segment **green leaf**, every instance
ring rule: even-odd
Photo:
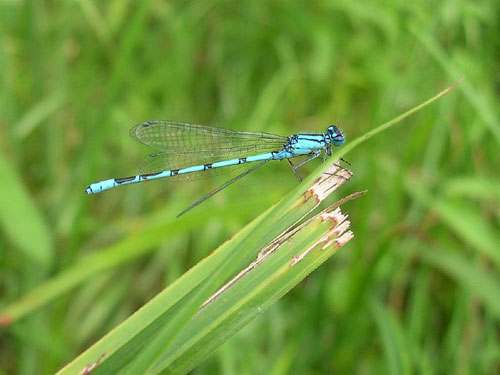
[[[500,202],[500,180],[483,176],[476,176],[472,175],[470,176],[465,176],[455,177],[447,181],[444,185],[443,190],[450,196],[464,196],[476,200],[497,202],[497,206]]]
[[[416,254],[423,260],[433,266],[438,268],[454,280],[464,288],[479,296],[482,302],[494,313],[497,318],[500,318],[500,281],[494,273],[481,268],[476,264],[455,249],[455,251],[443,251],[430,248],[422,243],[422,246]]]
[[[496,139],[497,143],[500,143],[500,128],[497,114],[494,110],[494,105],[489,101],[487,96],[471,83],[465,82],[461,89],[465,97],[476,110],[477,114],[491,133]],[[413,22],[409,24],[409,30],[415,37],[428,51],[442,67],[449,77],[458,77],[463,75],[463,70],[458,66],[454,60],[448,56],[446,52],[427,31],[427,26],[422,25],[418,26]]]
[[[160,373],[168,368],[177,371],[193,367],[206,355],[227,339],[233,333],[264,310],[335,252],[337,248],[352,238],[352,234],[348,229],[349,223],[335,205],[289,232],[290,227],[296,224],[321,203],[333,191],[345,183],[350,176],[347,171],[341,170],[334,164],[310,185],[302,184],[290,196],[257,218],[171,285],[131,317],[64,368],[58,374],[74,374],[100,360],[94,374],[124,372],[131,373],[125,367],[133,360],[132,369],[135,373]],[[222,294],[216,294],[198,311],[203,302],[231,275],[237,275],[241,268],[245,269]]]
[[[161,362],[156,365],[153,373],[170,374],[184,374],[193,368],[214,349],[254,318],[262,313],[278,299],[292,288],[352,238],[353,234],[348,229],[349,224],[338,208],[333,210],[329,208],[308,221],[282,243],[273,244],[260,254],[259,258],[245,269],[207,304],[203,308],[177,338],[170,348],[162,357]]]
[[[413,198],[424,204],[431,210],[459,237],[466,243],[495,262],[496,266],[500,269],[500,253],[498,245],[500,239],[495,231],[490,224],[481,215],[478,208],[467,202],[460,200],[437,197],[433,197],[423,186],[415,181],[408,181],[406,186]]]
[[[47,224],[24,186],[20,177],[0,152],[0,223],[3,231],[10,240],[12,244],[28,258],[42,268],[47,270],[52,262],[53,258],[53,239]]]
[[[395,318],[385,306],[375,299],[372,299],[370,306],[372,313],[377,324],[382,341],[385,354],[388,363],[389,373],[393,375],[411,374],[410,357],[410,353],[406,347],[402,329]]]
[[[57,92],[47,97],[27,111],[19,121],[18,123],[13,126],[14,132],[14,136],[19,140],[23,140],[32,133],[44,121],[60,109],[65,103],[65,94],[62,92]]]

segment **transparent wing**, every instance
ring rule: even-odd
[[[137,125],[130,130],[130,136],[139,142],[169,154],[197,154],[196,159],[199,163],[208,163],[238,157],[243,157],[273,151],[281,150],[288,141],[286,137],[260,132],[242,132],[221,128],[195,124],[165,121],[149,121],[144,123]],[[180,168],[176,165],[172,165],[169,160],[168,165],[174,168]]]
[[[162,152],[162,153],[151,154],[142,159],[138,166],[140,174],[148,174],[155,173],[166,170],[179,169],[192,166],[205,164],[203,158],[196,154],[175,154]],[[205,171],[195,172],[168,177],[169,181],[188,181],[203,179],[219,175],[225,174],[236,169],[240,168],[246,164],[238,164],[230,166],[210,169]]]

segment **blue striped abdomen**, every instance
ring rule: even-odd
[[[121,178],[110,179],[89,185],[85,190],[86,194],[93,194],[108,190],[121,185],[125,185],[175,176],[191,173],[204,171],[218,168],[231,166],[253,162],[267,160],[280,160],[293,157],[293,154],[284,150],[274,152],[270,152],[262,154],[240,158],[236,158],[207,164],[192,166],[180,169],[175,169],[154,173]]]

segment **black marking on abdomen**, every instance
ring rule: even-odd
[[[204,164],[204,170],[211,169],[212,168],[212,164],[210,163],[208,164]]]
[[[171,176],[173,176],[178,175],[179,171],[179,169],[173,169],[175,170],[171,170]]]
[[[115,178],[114,180],[117,184],[121,184],[125,182],[131,181],[136,179],[135,175],[130,177],[119,178]]]
[[[301,140],[304,140],[312,142],[321,143],[322,141],[323,140],[319,140],[315,138],[313,139],[305,138],[301,138]]]
[[[163,172],[156,172],[158,173],[153,173],[140,175],[140,179],[141,178],[145,180],[149,178],[150,177],[152,177],[160,174]]]
[[[239,158],[238,160],[238,164],[242,164],[246,163],[247,159],[246,157],[242,157],[244,158]]]

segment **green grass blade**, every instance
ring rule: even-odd
[[[498,144],[500,142],[500,129],[498,115],[489,99],[489,97],[475,87],[470,82],[465,82],[462,88],[465,97],[475,109],[477,114],[482,120],[491,133],[495,138]],[[437,44],[435,39],[427,32],[422,28],[411,23],[409,29],[415,37],[423,45],[442,67],[449,77],[456,77],[463,74],[463,70],[458,67],[455,61],[448,56],[443,48]]]
[[[458,284],[466,290],[468,290],[479,296],[484,303],[499,320],[500,317],[500,280],[497,274],[481,268],[467,257],[457,251],[441,250],[440,251],[430,248],[424,244],[422,244],[419,252],[415,254],[427,263],[440,270],[451,278]]]
[[[489,202],[487,201],[496,202],[500,202],[500,179],[496,178],[490,178],[483,176],[465,176],[455,177],[447,181],[442,189],[450,196],[459,197],[466,197],[475,200]]]
[[[45,121],[52,115],[62,108],[66,100],[64,92],[57,92],[45,98],[39,103],[35,105],[29,110],[24,115],[13,127],[14,131],[14,135],[19,141],[24,139],[31,134]]]
[[[408,181],[406,186],[412,197],[425,205],[437,215],[450,229],[454,233],[466,243],[493,261],[498,269],[500,269],[500,253],[498,245],[500,242],[500,238],[492,226],[486,219],[481,216],[478,208],[466,202],[446,198],[434,197],[420,184],[415,181]]]
[[[286,199],[257,218],[239,232],[235,236],[177,280],[124,323],[63,369],[58,374],[70,374],[95,362],[104,355],[101,365],[95,370],[96,374],[122,371],[126,365],[144,351],[153,353],[135,361],[133,371],[145,371],[161,352],[160,367],[165,367],[175,360],[176,356],[164,358],[167,348],[164,340],[157,342],[154,338],[165,328],[164,335],[170,335],[166,341],[177,340],[176,336],[189,318],[198,308],[216,283],[222,284],[222,280],[230,274],[236,274],[253,260],[261,250],[278,238],[282,238],[287,229],[295,224],[316,207],[334,190],[346,182],[349,174],[335,165],[331,165],[328,174],[323,174],[308,189],[305,184],[298,187],[303,191],[293,202]],[[168,349],[180,354],[178,344],[173,343]],[[316,241],[324,236],[324,230],[315,232]],[[334,238],[332,234],[324,240],[331,245]],[[172,322],[180,323],[178,328]],[[328,222],[321,216],[322,221]],[[337,171],[337,175],[331,177]],[[189,326],[193,326],[191,320]]]
[[[274,244],[269,253],[262,253],[256,261],[252,263],[212,298],[182,332],[151,373],[166,374],[184,374],[196,366],[211,352],[254,318],[261,314],[278,299],[292,288],[352,238],[352,232],[348,231],[349,223],[339,209],[328,208],[302,225],[299,230],[281,242]]]
[[[30,260],[43,269],[48,269],[53,260],[53,239],[47,224],[31,197],[24,187],[20,177],[0,152],[0,224],[11,242]]]
[[[402,329],[398,324],[397,320],[393,317],[389,310],[378,301],[374,299],[370,303],[371,310],[378,327],[388,365],[389,373],[393,375],[411,374],[410,356],[405,344]]]

